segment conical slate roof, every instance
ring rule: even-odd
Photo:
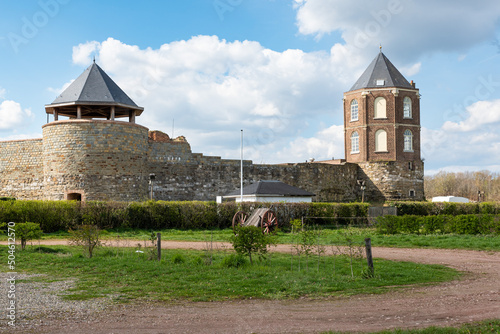
[[[350,91],[367,88],[380,88],[389,87],[408,88],[412,89],[414,88],[381,51],[374,60],[373,60],[365,71],[352,87]]]
[[[45,106],[47,113],[53,113],[57,110],[58,114],[70,117],[76,115],[76,108],[80,107],[82,111],[82,118],[105,117],[109,116],[111,107],[115,106],[115,117],[127,117],[132,110],[138,117],[144,109],[138,106],[95,62],[90,66],[59,95],[52,103]]]
[[[94,62],[91,66],[90,66],[65,90],[56,98],[52,104],[66,103],[71,102],[103,102],[107,104],[114,103],[131,106],[132,107],[138,107],[118,85]]]
[[[270,180],[262,180],[245,187],[243,187],[243,195],[257,195],[290,196],[315,196],[315,194],[309,192],[304,190],[287,184],[280,181]],[[225,196],[231,196],[240,195],[240,190],[235,191]]]

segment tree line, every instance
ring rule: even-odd
[[[454,196],[465,197],[472,201],[478,201],[482,202],[489,201],[500,201],[500,173],[495,173],[488,171],[468,172],[448,172],[443,171],[431,176],[425,176],[424,190],[425,190],[426,199],[429,200],[436,196]]]

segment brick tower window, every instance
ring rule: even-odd
[[[382,97],[379,97],[375,99],[374,112],[374,118],[377,119],[384,119],[387,117],[386,114],[386,99]]]
[[[412,118],[412,101],[409,97],[405,97],[404,100],[403,104],[404,108],[404,118]]]
[[[359,135],[356,131],[351,134],[351,153],[359,153]]]
[[[387,152],[387,132],[384,130],[377,130],[375,134],[375,151],[378,152]]]
[[[358,119],[359,112],[358,111],[358,103],[356,99],[353,99],[351,103],[351,121],[357,121]]]
[[[404,135],[404,151],[407,152],[413,152],[413,135],[411,131],[409,130],[405,130]]]

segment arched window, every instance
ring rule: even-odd
[[[356,99],[353,99],[351,103],[351,121],[357,121],[358,119],[359,112],[358,111],[358,103]]]
[[[385,118],[387,117],[386,112],[386,99],[382,97],[379,97],[375,99],[374,110],[374,118]]]
[[[413,135],[411,131],[409,130],[405,130],[404,135],[404,151],[407,152],[413,152]]]
[[[359,135],[356,131],[351,134],[351,153],[359,153]]]
[[[405,97],[403,101],[404,111],[404,118],[412,118],[412,101],[409,97]]]
[[[375,151],[378,152],[387,152],[387,132],[384,130],[377,130],[375,134]]]

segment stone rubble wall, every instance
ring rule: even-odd
[[[67,194],[74,192],[82,192],[82,198],[89,200],[101,200],[134,201],[147,199],[147,184],[149,176],[147,171],[148,129],[144,127],[133,123],[113,121],[79,120],[69,120],[49,123],[43,126],[43,168],[45,180],[44,185],[44,198],[52,200],[63,200]]]
[[[425,200],[424,187],[424,165],[422,161],[409,162],[399,161],[391,161],[387,162],[372,162],[358,163],[359,169],[358,179],[366,181],[365,198],[374,201],[382,202],[386,200],[407,200],[418,201]],[[414,196],[410,197],[410,191],[414,191]]]
[[[0,197],[14,197],[20,199],[43,199],[43,176],[42,153],[42,139],[31,139],[29,140],[24,140],[6,141],[0,142]]]

